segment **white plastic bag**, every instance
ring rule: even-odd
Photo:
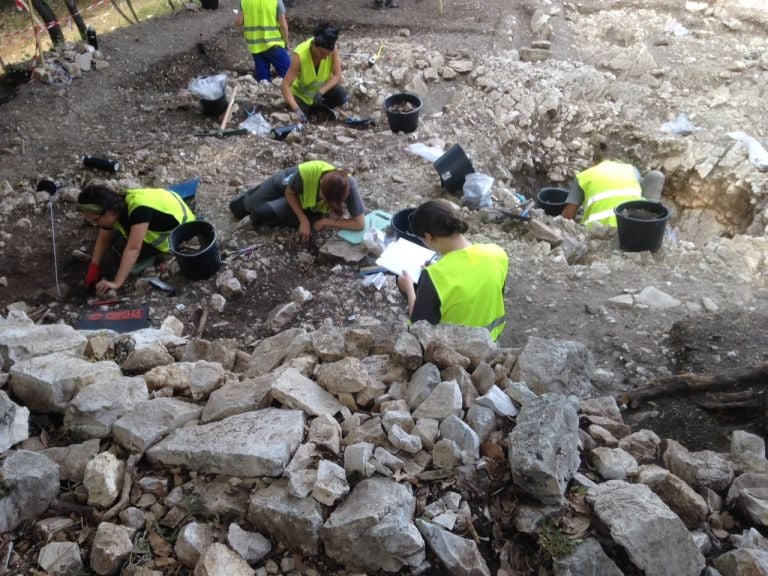
[[[250,116],[245,120],[239,124],[239,127],[248,130],[249,133],[262,137],[266,137],[270,132],[272,128],[271,124],[267,121],[261,113],[257,113]]]
[[[431,162],[435,161],[442,156],[444,152],[440,147],[434,146],[428,146],[422,143],[413,143],[405,148],[406,151],[419,156]]]
[[[200,76],[191,81],[187,89],[193,94],[204,100],[216,100],[220,98],[224,95],[227,78],[227,74],[220,74],[212,76]]]
[[[492,205],[491,191],[494,179],[486,174],[476,172],[466,175],[463,190],[462,205],[466,206],[472,209],[477,209],[491,207]]]
[[[379,290],[383,287],[386,281],[386,275],[381,272],[369,275],[365,277],[362,281],[362,286],[372,286]]]
[[[661,127],[661,131],[677,135],[684,136],[692,134],[693,132],[701,130],[701,128],[697,127],[691,123],[685,113],[679,113],[675,119],[664,123]]]
[[[383,231],[371,226],[371,228],[365,231],[363,242],[367,249],[372,253],[377,256],[381,254],[385,247],[385,235]]]
[[[758,171],[763,172],[768,171],[768,154],[759,141],[743,132],[744,131],[737,131],[726,134],[731,138],[742,143],[747,149],[749,161],[756,167]]]

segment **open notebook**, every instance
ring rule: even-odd
[[[418,282],[422,267],[429,263],[436,261],[438,254],[429,249],[404,239],[400,238],[395,242],[390,244],[385,248],[380,257],[376,260],[376,264],[385,268],[392,273],[399,275],[405,270],[412,276],[414,282]]]

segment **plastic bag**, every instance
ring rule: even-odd
[[[665,28],[666,31],[671,33],[677,37],[682,37],[690,34],[690,31],[683,25],[679,22],[673,18],[669,18],[666,23]]]
[[[381,254],[385,247],[385,235],[383,231],[371,226],[371,228],[365,231],[363,242],[367,249],[372,253],[377,256]]]
[[[462,205],[466,206],[472,209],[477,209],[491,207],[492,205],[491,191],[494,179],[486,174],[476,172],[466,175],[463,190]]]
[[[692,134],[693,132],[701,130],[701,128],[697,127],[691,123],[685,113],[680,113],[675,119],[664,123],[661,127],[661,131],[677,135],[686,136]]]
[[[220,74],[212,76],[200,76],[191,81],[187,89],[193,94],[204,100],[216,100],[220,98],[224,95],[227,78],[227,74]]]
[[[249,133],[254,134],[258,136],[265,137],[269,134],[272,128],[271,124],[267,121],[261,113],[257,113],[252,115],[251,115],[245,120],[239,124],[239,127],[248,130]]]
[[[386,281],[386,275],[381,272],[369,275],[365,277],[362,281],[362,286],[374,286],[377,290],[381,290],[384,285]]]
[[[749,161],[756,167],[758,171],[763,172],[768,171],[768,154],[759,141],[752,137],[741,131],[737,131],[726,134],[731,138],[742,143],[747,149]]]
[[[422,157],[430,162],[434,162],[443,155],[443,151],[440,147],[434,146],[428,146],[422,143],[413,143],[405,148],[406,151]]]

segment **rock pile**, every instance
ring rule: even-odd
[[[87,564],[95,574],[162,574],[182,566],[198,575],[323,574],[342,566],[348,570],[422,573],[431,566],[451,574],[471,576],[515,573],[515,558],[527,553],[515,534],[528,535],[548,554],[556,575],[644,573],[695,576],[701,573],[740,576],[768,573],[768,543],[758,530],[768,526],[768,464],[762,439],[744,432],[733,433],[731,453],[693,452],[648,430],[631,431],[613,398],[597,396],[591,382],[597,377],[591,353],[579,343],[531,338],[524,350],[499,349],[482,329],[418,323],[404,331],[324,326],[318,330],[290,329],[263,340],[250,355],[230,341],[187,340],[173,317],[161,327],[125,334],[81,333],[65,325],[39,326],[18,311],[0,320],[0,355],[10,396],[2,391],[3,492],[0,496],[0,530],[8,532],[33,519],[38,543],[12,556],[12,567],[36,565],[50,574],[72,574]],[[78,539],[74,522],[60,511],[77,510],[88,519],[93,534]],[[51,423],[46,435],[29,437],[29,409]],[[48,448],[48,438],[71,438],[81,443]]]

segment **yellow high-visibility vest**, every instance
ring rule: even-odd
[[[332,54],[322,59],[316,71],[311,55],[310,48],[313,38],[310,38],[300,44],[294,49],[294,53],[298,55],[301,61],[301,68],[298,75],[291,85],[291,90],[294,96],[298,98],[308,105],[312,104],[314,95],[317,91],[332,75],[332,66],[333,56]]]
[[[129,216],[137,207],[144,206],[165,213],[173,217],[180,224],[196,220],[195,215],[177,193],[164,189],[128,189],[125,194],[125,200]],[[166,253],[170,250],[169,243],[170,231],[154,231],[150,229],[145,233],[144,242],[149,244],[161,252]],[[129,232],[119,222],[115,222],[114,228],[127,239]]]
[[[319,194],[320,180],[323,174],[337,169],[334,166],[324,161],[317,160],[301,163],[298,167],[298,171],[303,183],[303,191],[299,199],[302,208],[325,214],[330,214],[330,209],[325,201],[319,198]]]
[[[625,202],[642,198],[642,190],[634,167],[628,164],[612,161],[603,161],[597,165],[579,173],[576,178],[584,194],[584,212],[581,223],[589,228],[596,222],[613,227],[617,226],[614,208]]]
[[[240,0],[244,19],[243,32],[249,50],[253,55],[263,52],[274,46],[286,47],[278,24],[277,15],[278,0]]]
[[[489,330],[492,339],[496,341],[503,331],[506,323],[503,294],[508,268],[508,256],[502,248],[494,244],[476,244],[463,249],[448,252],[437,262],[428,266],[424,271],[429,274],[440,300],[441,323],[446,323],[485,328]]]

